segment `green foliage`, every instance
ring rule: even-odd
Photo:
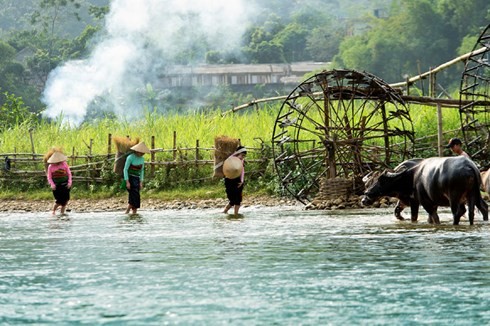
[[[0,125],[0,131],[4,132],[9,129],[20,126],[24,128],[31,128],[31,127],[35,121],[35,117],[24,104],[23,99],[7,92],[6,92],[1,95],[3,95],[3,103],[0,109],[0,121],[3,121]]]
[[[478,35],[482,26],[488,25],[490,3],[483,1],[467,1],[459,0],[455,1],[441,0],[436,1],[418,0],[401,0],[395,1],[386,19],[375,19],[367,20],[369,27],[366,33],[357,34],[346,38],[341,43],[339,52],[334,59],[334,66],[346,68],[366,70],[389,82],[396,82],[402,80],[404,75],[413,76],[427,70],[451,59],[470,47],[468,42]],[[447,84],[460,77],[461,71],[447,71],[444,75],[438,76],[438,83]]]
[[[311,58],[306,48],[306,41],[309,31],[304,27],[297,23],[288,24],[288,25],[278,33],[274,36],[274,43],[282,45],[282,50],[284,57],[287,62],[304,61],[311,59]]]
[[[330,62],[337,53],[338,53],[340,44],[347,32],[346,27],[338,22],[340,24],[323,24],[314,28],[308,36],[306,42],[306,49],[314,61],[323,62]]]
[[[14,48],[8,44],[4,42],[0,41],[0,65],[2,65],[6,63],[6,62],[10,62],[14,57],[16,52]]]
[[[40,27],[43,32],[54,38],[55,33],[60,33],[61,26],[60,21],[69,17],[68,16],[80,20],[79,12],[78,11],[81,6],[79,2],[75,0],[41,0],[38,5],[38,9],[31,14],[31,24],[37,27]]]

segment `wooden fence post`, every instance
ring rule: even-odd
[[[199,157],[199,139],[196,139],[196,143],[195,156],[196,166],[198,165]]]
[[[89,181],[93,174],[93,171],[91,174],[91,169],[90,164],[92,160],[92,149],[93,139],[90,139],[89,144],[89,153],[87,156],[86,163],[87,161],[87,186],[91,185],[90,184],[90,181]]]
[[[107,159],[110,159],[111,155],[112,141],[112,135],[110,132],[108,135],[108,140],[107,155]]]
[[[35,149],[33,139],[33,129],[31,128],[27,131],[29,131],[31,146],[31,151],[33,155],[33,159],[35,156],[34,156],[35,154]]]
[[[33,129],[31,128],[30,127],[29,132],[31,145],[32,155],[33,160],[35,161],[36,157],[35,154],[35,150],[33,138]],[[35,162],[36,170],[38,167],[37,162],[36,164]]]
[[[151,158],[150,173],[153,178],[155,171],[155,136],[151,136],[151,151],[150,156]]]
[[[176,139],[177,137],[176,135],[176,131],[173,131],[173,159],[175,162],[176,158],[176,141],[177,143]]]
[[[432,67],[430,71],[429,80],[430,84],[429,85],[429,96],[435,98],[436,96],[436,73],[434,72],[432,72]]]

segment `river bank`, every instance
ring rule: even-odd
[[[150,198],[146,199],[142,198],[141,210],[192,209],[217,209],[222,208],[226,205],[227,200],[223,198],[213,199],[204,199],[186,200],[182,199],[166,200]],[[127,196],[114,196],[116,197],[101,199],[71,199],[66,209],[71,211],[80,212],[123,211],[127,208]],[[50,211],[55,200],[45,200],[3,199],[0,208],[0,212],[50,212]],[[268,196],[248,196],[243,198],[242,207],[257,206],[264,206],[268,207],[281,206],[292,206],[303,207],[304,205],[293,199],[287,198]]]

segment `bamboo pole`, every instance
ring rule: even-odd
[[[423,73],[419,73],[419,75],[409,78],[407,77],[404,81],[390,84],[388,85],[393,88],[406,87],[408,96],[409,92],[409,86],[418,81],[426,78],[432,74],[436,74],[441,71],[459,62],[467,59],[471,56],[481,54],[487,50],[486,46],[476,50],[465,54],[438,66],[430,71]],[[241,105],[235,107],[230,110],[223,112],[222,116],[242,110],[255,105],[259,103],[282,100],[283,100],[289,97],[285,95],[283,96],[271,97],[267,98],[257,99]],[[462,101],[462,105],[470,103],[472,101]],[[316,92],[311,95],[321,95],[323,92]],[[487,104],[481,104],[484,105],[489,105]]]
[[[470,56],[480,54],[486,51],[487,50],[486,46],[476,50],[465,54],[460,56],[445,63],[440,65],[434,69],[433,69],[428,72],[422,73],[418,75],[408,79],[408,82],[411,84],[419,80],[424,79],[432,73],[437,73],[461,61],[463,61],[469,58]],[[407,84],[406,80],[405,82],[400,82],[391,84],[388,86],[395,87],[401,87]]]
[[[442,107],[440,103],[438,104],[437,105],[437,109],[438,133],[438,154],[441,158],[443,155],[443,146],[442,148],[443,140],[443,124]]]

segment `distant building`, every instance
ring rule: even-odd
[[[299,84],[304,79],[304,75],[316,71],[328,69],[329,63],[323,62],[298,62],[289,64],[229,64],[199,65],[191,66],[181,65],[169,66],[159,76],[159,88],[200,87],[204,87],[225,85],[236,86],[250,86],[259,84],[272,85]]]

